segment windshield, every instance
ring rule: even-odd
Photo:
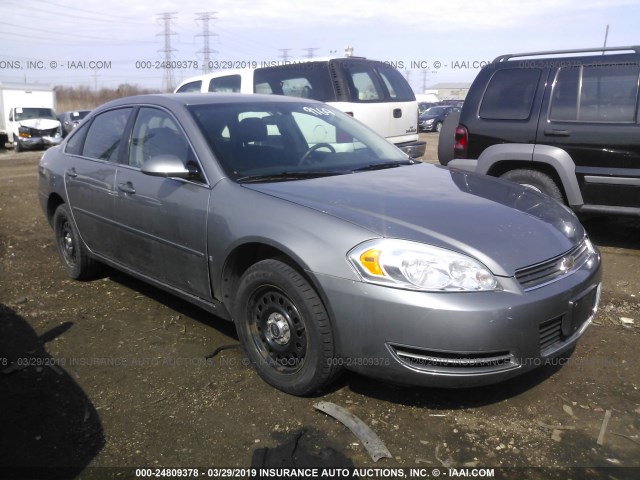
[[[57,119],[55,113],[52,109],[46,108],[17,108],[15,115],[15,120],[20,121],[32,119],[50,119],[55,120]]]
[[[302,102],[298,103],[282,102],[248,103],[244,102],[236,104],[218,104],[196,105],[188,107],[211,148],[231,178],[240,181],[261,176],[266,181],[348,173],[358,170],[373,169],[378,165],[388,167],[407,163],[408,157],[395,146],[346,114],[324,104]]]

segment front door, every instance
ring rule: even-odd
[[[197,160],[186,136],[174,118],[167,112],[158,108],[142,107],[138,112],[133,128],[130,150],[126,164],[119,166],[116,177],[117,197],[115,207],[115,216],[118,223],[121,248],[118,261],[138,272],[188,293],[204,299],[211,298],[208,270],[206,240],[207,209],[210,190],[203,178],[189,180],[150,176],[140,171],[144,161],[159,155],[171,155],[179,157],[185,165],[191,163],[197,165]]]

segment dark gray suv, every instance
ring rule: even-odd
[[[460,115],[450,115],[440,138],[439,157],[442,164],[503,178],[528,186],[564,202],[577,212],[640,215],[640,118],[638,108],[638,89],[640,74],[640,46],[502,55],[481,70],[471,87]]]

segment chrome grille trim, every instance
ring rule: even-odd
[[[573,249],[546,261],[516,270],[515,277],[525,291],[529,291],[549,284],[574,272],[582,267],[591,258],[591,252],[587,241],[583,240],[580,244]],[[567,259],[571,259],[572,264],[570,268],[563,268],[563,262]]]
[[[436,373],[452,373],[467,374],[493,372],[516,368],[518,367],[509,351],[461,353],[453,352],[442,352],[397,345],[389,345],[391,350],[400,362],[414,369]]]

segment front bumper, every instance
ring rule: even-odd
[[[14,137],[16,141],[18,141],[23,148],[27,149],[31,149],[43,147],[57,146],[61,143],[63,139],[60,134],[53,136],[43,136],[21,137]]]
[[[427,293],[390,288],[330,277],[319,276],[321,286],[327,296],[336,332],[340,357],[336,360],[348,369],[396,383],[414,385],[448,387],[469,387],[499,382],[536,368],[572,348],[591,322],[599,299],[601,277],[600,262],[598,261],[548,285],[525,293],[514,279],[501,279],[504,291],[463,293],[449,292]]]
[[[435,131],[437,123],[438,122],[434,121],[430,123],[423,122],[419,123],[419,129],[420,131],[431,132]]]
[[[411,142],[407,142],[395,144],[398,147],[405,153],[412,158],[417,158],[423,156],[426,150],[426,141],[413,141]]]

